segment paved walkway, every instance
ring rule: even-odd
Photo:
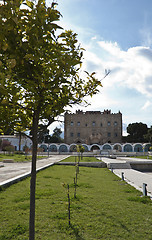
[[[0,167],[0,186],[6,186],[10,184],[14,183],[28,176],[30,176],[31,170],[31,162],[23,162],[19,163],[1,163],[0,165],[3,165],[3,167]],[[52,163],[58,162],[68,157],[67,155],[52,155],[48,158],[42,159],[41,160],[37,160],[37,171],[44,169],[52,165],[54,164]]]
[[[140,191],[143,192],[143,183],[147,183],[147,188],[148,194],[151,198],[152,196],[152,172],[147,173],[149,172],[144,173],[139,171],[137,171],[131,168],[129,162],[137,161],[141,162],[141,160],[139,160],[131,158],[124,158],[114,159],[106,158],[102,158],[102,162],[103,160],[107,165],[110,170],[112,165],[112,170],[115,174],[121,178],[122,178],[122,173],[124,173],[124,180],[128,183],[133,186]],[[30,176],[31,168],[31,162],[24,162],[20,163],[0,163],[5,167],[0,167],[0,186],[6,186],[10,184],[14,183],[28,176]],[[67,155],[52,155],[48,158],[42,159],[41,160],[37,160],[37,171],[44,169],[52,165],[54,164],[52,163],[58,162],[68,157]],[[145,164],[147,163],[145,162],[150,162],[150,160],[144,160]]]
[[[142,162],[140,161],[147,163],[148,161],[148,164],[150,160],[144,160],[144,161],[140,159],[139,160],[136,158],[125,158],[121,157],[123,158],[114,159],[106,158],[102,158],[102,161],[104,161],[110,169],[110,164],[112,163],[111,167],[112,166],[116,166],[114,165],[117,164],[117,168],[113,168],[112,170],[114,173],[115,174],[121,178],[122,178],[122,173],[124,173],[124,179],[127,183],[131,185],[140,191],[143,192],[143,183],[146,183],[147,185],[147,195],[151,197],[152,199],[152,172],[142,172],[132,169],[131,168],[129,165],[130,162],[138,162],[136,161]]]

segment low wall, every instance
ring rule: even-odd
[[[130,162],[130,165],[132,169],[140,171],[152,171],[152,161],[149,162],[145,161],[147,162],[141,161],[142,162],[137,161],[139,162]]]
[[[80,161],[79,166],[86,167],[91,167],[102,168],[106,168],[107,166],[107,164],[103,162],[81,162]],[[54,164],[57,165],[65,165],[74,166],[77,164],[74,162],[58,162]]]

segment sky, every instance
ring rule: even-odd
[[[102,111],[105,109],[111,109],[112,113],[116,113],[120,110],[122,114],[123,126],[123,135],[126,135],[126,128],[129,123],[141,122],[146,124],[149,128],[152,124],[152,0],[73,0],[57,0],[58,4],[57,9],[61,12],[62,16],[60,23],[64,29],[70,29],[78,34],[77,38],[83,48],[85,48],[83,64],[84,68],[89,72],[96,72],[96,77],[99,79],[103,79],[102,82],[103,87],[100,89],[100,93],[88,99],[90,104],[87,108],[80,106],[76,106],[71,110],[74,112],[79,109],[86,111]],[[110,74],[104,79],[105,69],[110,69]],[[56,123],[50,127],[53,129]],[[51,1],[47,0],[48,6]]]

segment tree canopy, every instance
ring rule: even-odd
[[[145,140],[144,135],[147,134],[148,128],[146,124],[139,122],[140,123],[135,122],[137,123],[130,123],[127,128],[127,133],[129,133],[129,134],[126,138],[127,141],[130,142],[145,142]]]
[[[144,137],[148,143],[149,142],[152,143],[152,125],[148,130],[146,134],[145,133]]]
[[[1,5],[0,12],[1,16],[0,21],[1,26],[0,31],[0,44],[1,56],[0,66],[1,74],[1,84],[0,91],[2,107],[12,109],[11,116],[11,124],[15,125],[16,127],[20,125],[26,130],[32,127],[33,115],[37,114],[39,121],[44,120],[49,124],[53,122],[55,117],[64,112],[65,106],[82,102],[84,96],[92,95],[98,92],[97,86],[101,86],[101,82],[94,78],[94,73],[90,74],[86,72],[87,77],[85,80],[81,78],[79,72],[83,53],[81,48],[76,39],[77,35],[71,31],[62,31],[59,35],[55,35],[56,30],[61,29],[55,22],[60,19],[60,14],[55,7],[55,3],[52,3],[52,6],[47,8],[44,0],[39,0],[36,5],[31,1],[16,0],[12,1],[5,1],[5,4]],[[22,2],[29,8],[20,8]],[[5,127],[5,121],[0,128]]]
[[[44,123],[48,126],[54,121],[55,117],[59,115],[65,111],[65,107],[75,104],[79,104],[83,101],[85,96],[92,96],[98,92],[102,82],[95,78],[95,73],[91,73],[85,72],[86,77],[80,75],[80,71],[83,60],[83,50],[77,40],[77,34],[69,30],[64,30],[56,23],[60,20],[61,14],[56,8],[56,3],[52,2],[51,6],[47,7],[45,0],[32,1],[28,0],[15,0],[9,1],[5,0],[0,2],[0,93],[0,128],[2,132],[6,131],[8,126],[15,131],[23,132],[30,129],[32,132],[33,149],[32,154],[31,187],[30,202],[30,239],[34,239],[35,234],[34,230],[35,218],[35,194],[36,172],[37,141],[38,127],[40,123]]]
[[[60,143],[64,140],[62,140],[60,134],[61,136],[62,132],[61,129],[56,127],[53,131],[52,137],[51,135],[50,137],[50,141],[48,142],[53,143]]]

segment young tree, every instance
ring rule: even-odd
[[[86,78],[80,76],[80,67],[82,63],[83,53],[81,48],[77,40],[77,35],[71,31],[64,31],[56,24],[60,17],[60,13],[56,8],[54,1],[50,7],[46,6],[45,0],[39,0],[34,2],[29,0],[15,0],[9,1],[5,0],[0,2],[0,81],[0,127],[2,132],[6,127],[8,121],[15,131],[18,128],[23,131],[31,129],[32,133],[31,139],[33,144],[32,153],[31,183],[30,188],[30,213],[29,236],[30,240],[35,238],[35,197],[36,175],[37,142],[38,128],[39,124],[43,122],[48,126],[53,122],[56,117],[63,113],[66,107],[75,104],[80,104],[85,96],[91,96],[99,91],[98,87],[102,83],[95,78],[95,73],[90,74],[85,71]],[[26,5],[26,9],[20,6]],[[2,113],[8,113],[5,115]]]

